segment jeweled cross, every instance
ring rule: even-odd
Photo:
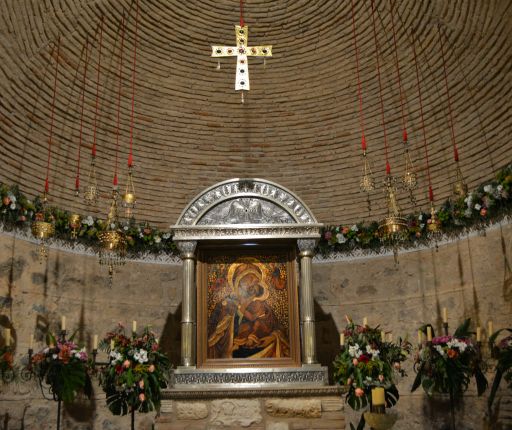
[[[248,26],[235,25],[236,41],[236,47],[224,46],[212,46],[212,57],[224,57],[237,56],[237,66],[235,86],[235,90],[250,90],[248,63],[247,57],[251,56],[262,57],[272,57],[272,45],[263,46],[249,47],[247,46],[248,36]]]

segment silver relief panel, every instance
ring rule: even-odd
[[[269,201],[255,198],[242,197],[231,200],[224,201],[211,209],[197,222],[197,225],[225,225],[248,224],[290,224],[296,222],[290,214],[275,204]]]
[[[290,191],[274,183],[260,179],[232,179],[215,185],[209,188],[196,197],[192,201],[184,211],[175,226],[196,225],[201,222],[204,226],[213,224],[213,219],[229,215],[224,212],[230,205],[229,201],[244,199],[259,201],[264,216],[265,205],[273,204],[266,209],[273,211],[273,216],[269,216],[273,223],[279,223],[316,224],[317,222],[307,206],[296,196]],[[274,217],[281,218],[275,207],[288,215],[285,222],[281,220],[275,222]],[[224,218],[223,225],[230,224]],[[266,222],[260,221],[256,224],[269,224]],[[251,212],[251,216],[256,216],[255,212]],[[216,213],[210,216],[211,210]],[[238,212],[242,209],[238,208]]]

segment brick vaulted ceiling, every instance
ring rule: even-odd
[[[373,211],[368,217],[365,195],[358,192],[361,166],[355,59],[351,25],[351,0],[248,0],[244,6],[250,44],[273,44],[273,56],[264,68],[261,59],[250,60],[251,90],[243,106],[234,90],[235,59],[221,59],[222,70],[216,71],[216,61],[210,57],[210,44],[234,44],[234,26],[239,20],[237,0],[140,0],[140,12],[134,148],[138,219],[164,227],[174,223],[187,202],[208,185],[233,177],[259,177],[274,181],[298,193],[322,223],[342,223],[381,217],[385,211],[384,194],[379,190],[373,193]],[[43,191],[55,56],[51,56],[53,42],[62,35],[51,169],[51,203],[67,209],[98,215],[106,214],[115,150],[119,21],[125,9],[127,15],[120,157],[120,186],[124,186],[129,135],[131,58],[135,15],[131,0],[1,0],[0,5],[0,181],[19,184],[23,192],[32,197]],[[420,207],[427,204],[425,163],[410,32],[415,29],[425,108],[425,118],[434,190],[439,201],[448,197],[454,170],[442,63],[437,28],[439,22],[446,36],[447,70],[462,170],[470,187],[475,186],[512,159],[511,125],[512,99],[512,3],[508,0],[396,0],[395,19],[411,152],[421,183],[416,195]],[[79,133],[82,51],[87,35],[92,39],[102,14],[105,18],[97,163],[102,199],[97,208],[87,208],[73,193]],[[384,178],[384,151],[369,0],[355,2],[361,61],[361,73],[369,153],[378,185]],[[377,26],[384,91],[383,97],[393,172],[399,175],[403,166],[399,94],[394,61],[389,0],[377,0]],[[84,137],[82,151],[82,186],[86,182],[94,116],[97,43],[93,46],[85,90]],[[413,210],[405,192],[399,200],[404,212]]]

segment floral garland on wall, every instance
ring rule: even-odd
[[[438,208],[438,216],[444,234],[453,237],[460,235],[469,230],[483,228],[490,223],[501,219],[512,212],[512,163],[499,172],[494,180],[483,184],[473,191],[455,201],[448,200]],[[105,221],[91,216],[84,216],[76,232],[78,238],[72,239],[72,228],[70,224],[70,212],[54,207],[49,208],[44,215],[41,201],[38,196],[32,201],[22,194],[17,186],[0,183],[0,222],[6,230],[28,229],[33,220],[44,218],[55,222],[55,238],[78,242],[92,246],[98,245],[98,233],[105,228]],[[317,251],[322,255],[326,256],[332,253],[352,253],[357,250],[380,253],[390,248],[380,242],[377,222],[351,224],[327,226],[323,228]],[[169,231],[162,231],[145,223],[125,223],[123,228],[127,237],[129,253],[134,256],[150,253],[167,253],[173,255],[179,254]],[[406,216],[409,231],[408,238],[401,246],[411,248],[432,242],[427,233],[427,228],[431,215],[425,211]]]

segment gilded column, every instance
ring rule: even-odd
[[[182,366],[189,367],[195,366],[196,362],[195,348],[196,338],[196,299],[195,276],[195,252],[197,241],[183,241],[176,244],[180,251],[183,262],[183,278],[182,301],[181,338],[181,362]]]
[[[317,364],[316,355],[315,321],[313,292],[312,285],[312,259],[314,255],[314,251],[316,244],[316,240],[310,239],[299,239],[298,242],[300,262],[300,305],[302,336],[302,360],[303,364]]]

